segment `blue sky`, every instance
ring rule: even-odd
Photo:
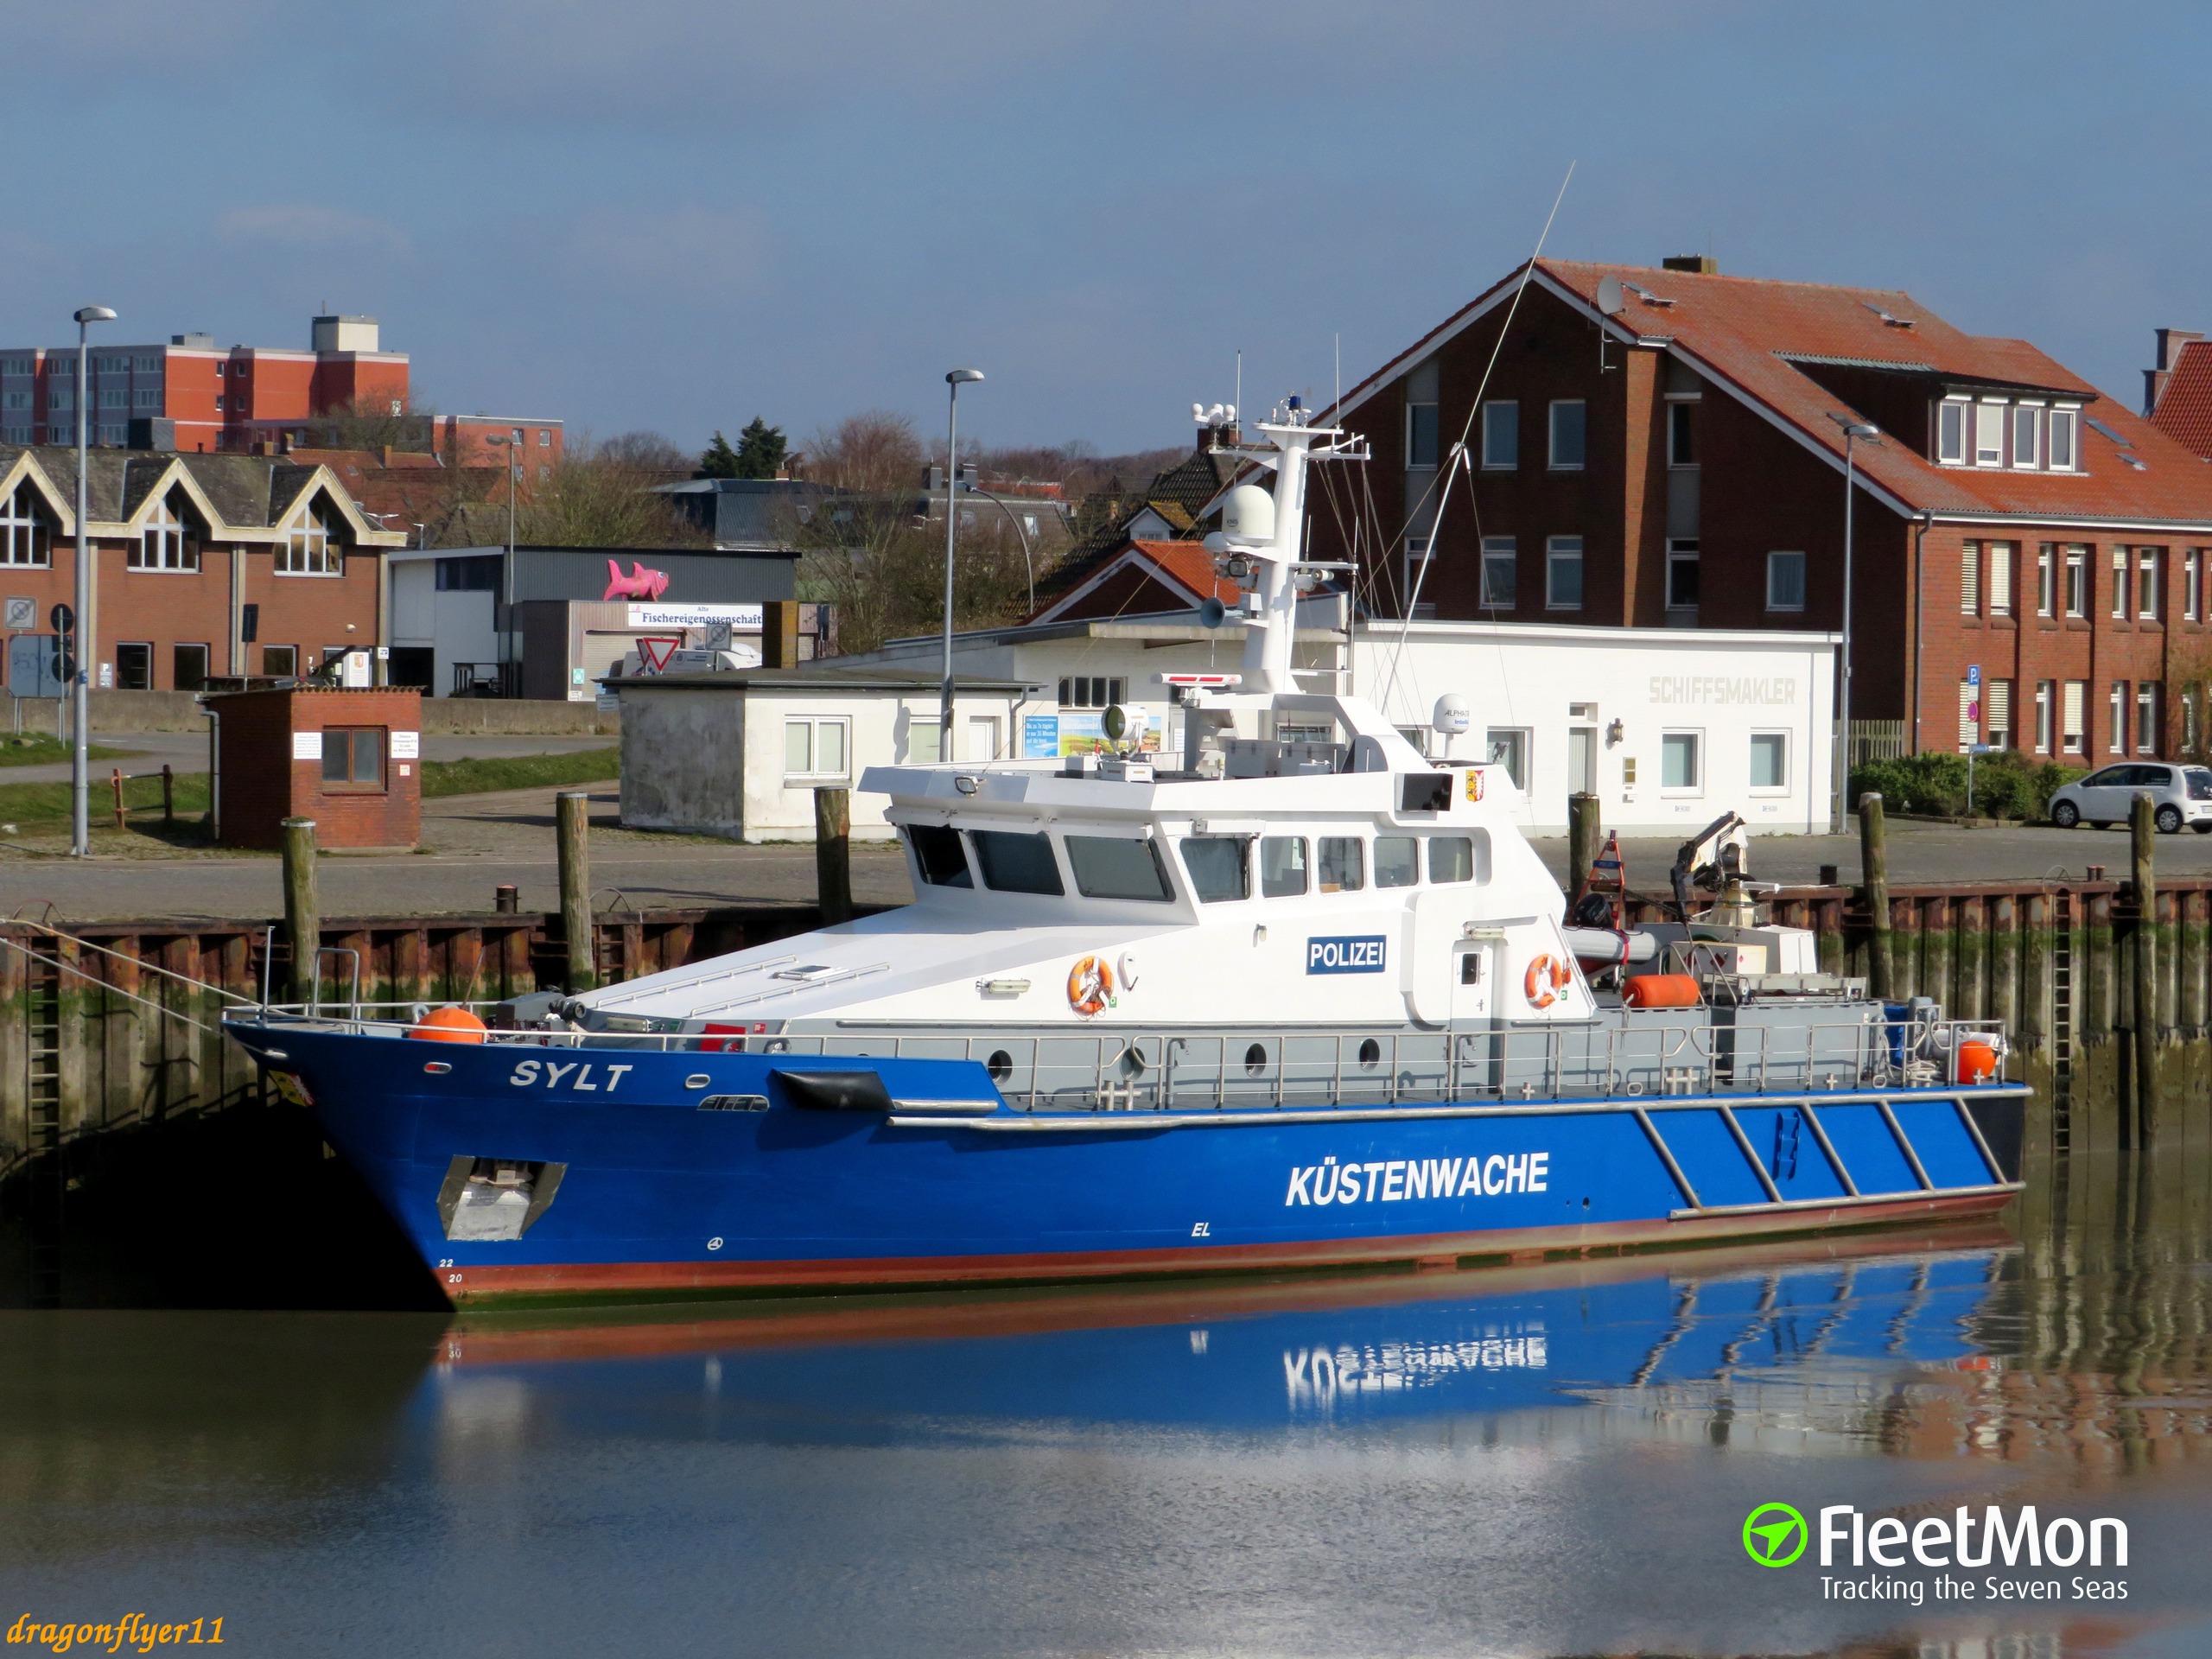
[[[650,426],[690,447],[760,412],[795,435],[867,407],[940,420],[945,367],[975,362],[990,378],[963,397],[963,427],[991,442],[1087,441],[1106,450],[1182,442],[1191,401],[1226,399],[1241,347],[1248,403],[1329,387],[1335,335],[1351,381],[1526,255],[1570,160],[1580,162],[1549,248],[1563,257],[1656,264],[1665,253],[1711,251],[1730,273],[1903,287],[1965,328],[2031,339],[2133,408],[2157,325],[2212,328],[2212,126],[2200,112],[2212,10],[2190,6],[1669,4],[965,4],[512,3],[327,5],[79,0],[11,16],[10,125],[18,149],[0,217],[0,345],[61,342],[88,299],[118,308],[118,341],[207,328],[224,341],[301,346],[319,308],[379,315],[387,346],[412,353],[416,391],[442,409],[555,416],[602,435]]]

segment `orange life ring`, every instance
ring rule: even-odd
[[[1554,1003],[1567,985],[1569,976],[1566,967],[1557,957],[1547,953],[1536,957],[1530,963],[1524,976],[1524,995],[1531,1007],[1542,1009]]]
[[[1112,966],[1102,957],[1090,955],[1078,959],[1071,969],[1067,983],[1067,996],[1071,1007],[1077,1014],[1087,1018],[1096,1015],[1114,1003],[1114,978]]]

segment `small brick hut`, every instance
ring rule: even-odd
[[[204,704],[218,719],[215,795],[219,840],[226,846],[268,849],[280,845],[282,821],[289,816],[313,818],[320,848],[413,849],[420,840],[421,698],[414,689],[326,689],[301,687],[246,691],[208,696]]]

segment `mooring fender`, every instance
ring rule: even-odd
[[[818,1110],[891,1113],[893,1103],[879,1072],[873,1071],[789,1071],[778,1069],[769,1072],[771,1081],[780,1086],[794,1107]]]

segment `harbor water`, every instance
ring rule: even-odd
[[[0,1313],[0,1619],[12,1653],[91,1643],[86,1626],[209,1632],[236,1655],[774,1654],[1635,1654],[2182,1655],[2212,1651],[2212,1244],[2205,1152],[2177,1148],[2137,1162],[2076,1159],[1997,1223],[1671,1255],[1535,1262],[1485,1270],[671,1306],[624,1316],[76,1311]],[[2009,1527],[2032,1504],[2050,1560],[1971,1567],[1852,1565],[1847,1537],[1822,1567],[1822,1509],[1910,1528],[1968,1509],[1977,1552],[1993,1507]],[[1755,1560],[1746,1520],[1777,1503],[1806,1518],[1808,1548],[1784,1566]],[[2063,1517],[2097,1541],[2100,1562],[2054,1563],[2078,1541]]]

